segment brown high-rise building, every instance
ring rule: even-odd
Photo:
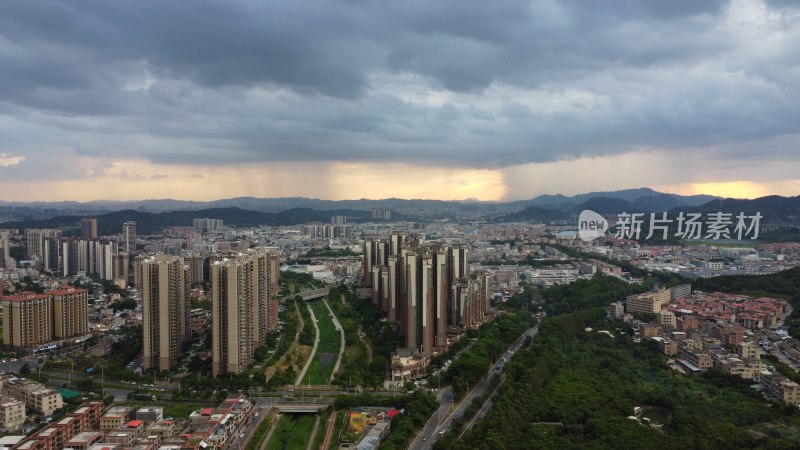
[[[64,289],[47,291],[43,294],[24,292],[18,295],[3,297],[0,301],[3,311],[3,342],[5,346],[15,348],[26,348],[47,343],[52,341],[87,335],[88,331],[88,293],[83,289],[69,287]]]
[[[60,238],[52,237],[47,237],[44,242],[44,252],[42,264],[43,269],[54,274],[62,274],[63,270],[62,265],[63,261],[62,254],[62,242]]]
[[[127,286],[129,275],[129,258],[128,253],[124,251],[112,256],[113,262],[113,278],[117,280],[121,279],[125,281],[126,286]]]
[[[7,230],[0,230],[0,268],[4,268],[9,267],[11,263],[10,252],[10,232]]]
[[[143,285],[143,262],[148,258],[144,255],[135,255],[133,264],[134,274],[134,288],[141,290]]]
[[[211,294],[212,312],[212,374],[217,376],[227,373],[239,373],[247,369],[251,363],[255,347],[253,347],[253,310],[251,302],[254,289],[251,275],[253,262],[243,258],[236,258],[215,262],[211,267],[212,290]]]
[[[452,285],[452,299],[453,305],[452,310],[456,317],[456,322],[461,326],[470,328],[479,326],[485,319],[486,313],[489,307],[489,300],[491,295],[490,288],[490,274],[481,272],[472,273],[468,278],[462,278]]]
[[[184,265],[179,257],[160,254],[142,261],[142,286],[144,346],[144,369],[155,368],[162,371],[168,370],[178,362],[183,344],[189,334],[189,304],[186,293]]]
[[[259,249],[254,251],[249,251],[248,254],[254,262],[253,275],[257,283],[257,288],[254,294],[255,312],[254,331],[254,345],[258,347],[267,343],[268,334],[277,328],[277,299],[279,275],[279,255],[277,251],[272,249]]]
[[[188,256],[184,256],[184,262],[190,269],[189,275],[190,275],[189,283],[190,287],[194,287],[197,284],[204,282],[204,263],[206,258],[198,252],[193,252]]]
[[[53,316],[54,329],[53,334],[55,339],[62,339],[84,335],[88,333],[88,294],[86,290],[74,288],[67,288],[59,290],[49,291],[46,293],[52,296]]]
[[[136,221],[127,221],[123,223],[122,230],[122,234],[120,246],[124,252],[125,252],[129,255],[133,254],[136,250]]]
[[[210,267],[211,279],[212,329],[212,374],[217,376],[227,373],[239,373],[247,369],[253,362],[253,354],[259,346],[266,344],[268,333],[276,328],[277,302],[275,298],[278,287],[278,252],[266,249],[252,249],[245,253],[213,262]]]
[[[27,291],[15,296],[6,296],[0,301],[3,311],[3,342],[5,347],[20,348],[29,347],[46,343],[53,340],[52,300],[50,296],[43,294],[34,294]]]
[[[433,290],[432,303],[433,324],[434,346],[437,348],[446,348],[447,344],[448,316],[448,307],[451,283],[450,276],[449,249],[443,245],[437,245],[433,247],[432,257],[431,289]]]
[[[85,218],[81,220],[81,237],[84,239],[94,239],[98,237],[97,230],[97,218]]]

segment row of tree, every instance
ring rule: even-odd
[[[475,341],[455,359],[444,373],[441,381],[445,383],[451,383],[453,387],[453,395],[457,399],[463,396],[469,388],[480,381],[504,355],[511,344],[529,328],[536,324],[536,319],[532,317],[528,311],[519,311],[500,315],[494,322],[486,323],[479,328],[479,335]]]

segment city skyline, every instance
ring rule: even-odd
[[[5,0],[0,21],[0,447],[16,450],[280,449],[643,448],[800,448],[800,0],[498,0],[315,1],[303,0],[80,0]]]
[[[753,0],[704,2],[621,2],[598,9],[577,0],[432,5],[414,2],[372,5],[238,2],[164,5],[160,2],[9,2],[0,21],[3,92],[0,98],[0,191],[4,200],[29,201],[166,198],[201,200],[224,197],[415,198],[517,200],[545,193],[569,194],[643,186],[673,193],[752,198],[768,194],[795,195],[800,192],[797,61],[800,9],[790,2]]]

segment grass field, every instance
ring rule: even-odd
[[[318,346],[317,352],[302,384],[328,384],[336,360],[339,352],[340,344],[340,332],[336,330],[327,308],[321,299],[310,303],[315,315],[318,320],[318,324],[320,331],[320,342]]]
[[[267,450],[287,450],[302,449],[306,448],[315,420],[315,416],[310,414],[294,415],[287,414],[282,416],[276,430],[267,446]]]

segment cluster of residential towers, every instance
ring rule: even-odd
[[[475,327],[484,321],[491,295],[489,275],[482,272],[470,273],[469,262],[469,249],[465,244],[425,243],[418,236],[395,232],[387,239],[369,239],[365,241],[364,255],[364,284],[372,289],[372,301],[387,314],[388,320],[399,322],[401,334],[405,341],[405,348],[429,355],[445,349],[449,344],[448,335],[457,335],[466,328]]]
[[[253,355],[259,346],[266,344],[268,333],[276,329],[278,312],[277,295],[279,276],[279,256],[277,251],[263,248],[255,248],[243,253],[212,257],[209,268],[211,287],[208,297],[212,307],[212,372],[216,376],[226,373],[239,373],[247,369],[253,362]],[[168,370],[177,363],[181,356],[184,343],[190,338],[189,319],[190,300],[188,296],[193,283],[198,281],[191,264],[187,264],[179,257],[160,254],[140,261],[141,269],[144,340],[144,367]]]

